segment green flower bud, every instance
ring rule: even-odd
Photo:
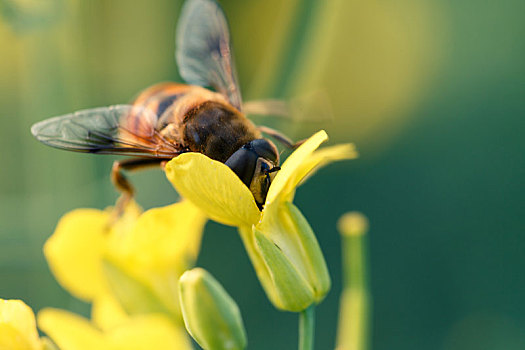
[[[196,268],[184,272],[179,281],[181,308],[185,325],[189,333],[202,348],[213,350],[229,350],[244,349],[247,343],[245,331],[239,309],[235,302],[212,275],[202,268]]]
[[[331,283],[327,267],[314,233],[299,209],[289,202],[280,202],[267,207],[260,223],[251,228],[241,227],[239,231],[259,279],[270,301],[278,308],[282,310],[297,312],[304,310],[313,303],[320,303],[329,290]]]
[[[347,236],[360,236],[365,234],[368,230],[369,223],[367,218],[362,214],[358,212],[348,212],[341,217],[338,222],[338,229],[344,237]]]

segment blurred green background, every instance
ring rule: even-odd
[[[355,142],[362,156],[357,160],[336,164],[320,172],[298,191],[296,201],[316,232],[331,272],[334,287],[317,312],[316,349],[334,348],[341,277],[339,236],[334,225],[341,214],[352,209],[364,212],[370,219],[369,249],[371,294],[373,298],[372,349],[525,349],[525,222],[524,217],[525,131],[525,2],[521,0],[484,1],[466,0],[402,0],[393,2],[373,0],[264,0],[222,0],[222,4],[230,21],[235,55],[244,99],[305,96],[323,90],[332,100],[333,119],[318,122],[259,119],[255,121],[280,129],[299,140],[324,127],[331,137],[330,143]],[[62,152],[40,145],[28,132],[33,122],[75,110],[127,102],[143,88],[160,81],[179,79],[173,57],[175,25],[181,2],[172,0],[0,0],[0,298],[21,298],[36,310],[48,305],[65,308],[86,314],[89,308],[63,291],[50,274],[40,249],[61,215],[76,207],[103,208],[113,204],[117,196],[107,176],[114,158]],[[250,349],[288,349],[296,347],[296,314],[277,312],[265,298],[234,228],[208,223],[199,264],[212,272],[239,303],[246,323]],[[178,197],[160,171],[150,170],[131,176],[138,189],[138,202],[146,208],[172,203]]]

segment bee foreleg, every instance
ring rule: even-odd
[[[294,149],[301,145],[306,140],[301,140],[297,142],[294,142],[288,137],[282,133],[274,129],[264,126],[257,126],[257,129],[263,133],[264,133],[274,138],[286,147],[292,149]]]

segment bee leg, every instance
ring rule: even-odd
[[[125,196],[130,197],[130,198],[134,196],[134,188],[131,184],[127,178],[122,172],[124,168],[125,161],[114,161],[111,172],[111,178],[112,182],[118,191],[122,193],[124,197]]]
[[[120,216],[128,203],[134,197],[135,191],[134,187],[123,173],[123,171],[133,171],[141,168],[161,165],[161,164],[167,160],[156,158],[134,158],[125,160],[115,161],[113,164],[111,172],[111,179],[114,185],[121,195],[116,204],[116,217]]]
[[[257,129],[262,132],[274,138],[286,147],[291,149],[295,149],[296,148],[306,141],[306,139],[295,142],[295,143],[289,138],[287,136],[276,130],[265,126],[258,126]]]

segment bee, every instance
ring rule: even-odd
[[[177,28],[175,57],[181,77],[189,84],[167,82],[152,86],[141,92],[132,104],[89,109],[53,118],[34,124],[30,130],[37,140],[49,146],[72,151],[92,153],[125,155],[135,157],[115,162],[111,172],[111,178],[117,189],[131,199],[135,190],[121,171],[161,164],[185,152],[199,152],[230,167],[233,171],[250,190],[257,204],[261,210],[271,182],[280,167],[279,153],[274,143],[263,136],[263,132],[291,149],[296,145],[289,138],[275,130],[254,124],[245,116],[248,111],[244,109],[232,55],[229,32],[226,18],[220,6],[214,0],[189,0],[184,3]],[[259,111],[263,105],[251,103]]]

